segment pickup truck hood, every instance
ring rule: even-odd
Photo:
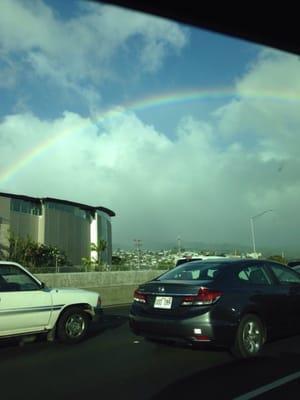
[[[56,304],[58,303],[67,305],[68,304],[72,304],[87,303],[95,307],[96,307],[98,299],[99,293],[83,289],[71,288],[49,288],[48,290],[51,292],[53,303]]]

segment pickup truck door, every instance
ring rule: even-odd
[[[49,322],[51,314],[53,308],[51,290],[41,287],[38,282],[31,277],[26,271],[14,264],[2,264],[0,267],[0,336],[44,330]]]

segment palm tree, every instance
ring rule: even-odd
[[[91,243],[91,251],[93,251],[97,252],[97,257],[98,265],[100,265],[102,261],[102,253],[106,250],[107,246],[107,244],[106,240],[102,239],[100,239],[97,244],[93,243]]]

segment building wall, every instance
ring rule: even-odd
[[[41,214],[41,208],[40,204],[13,198],[5,197],[0,196],[0,243],[2,248],[8,248],[9,241],[9,237],[12,233],[15,237],[25,238],[29,237],[34,241],[38,242],[39,232],[39,222],[42,217]]]
[[[98,241],[100,238],[106,241],[107,245],[107,247],[105,251],[101,254],[102,261],[110,265],[111,265],[112,255],[112,250],[111,229],[111,224],[110,217],[105,213],[98,210],[97,213],[97,219],[98,237]]]
[[[54,203],[45,203],[44,213],[45,223],[44,243],[48,245],[55,246],[60,249],[64,250],[70,261],[74,264],[82,264],[82,257],[88,257],[90,252],[90,218],[84,211],[76,207]]]
[[[45,242],[45,209],[45,205],[42,205],[41,212],[42,216],[43,217],[39,218],[38,225],[38,243],[40,244],[44,244]]]
[[[10,198],[0,196],[0,217],[4,219],[8,219],[9,221],[10,215]]]
[[[10,217],[10,199],[5,197],[0,196],[0,251],[4,253],[4,256],[7,252],[8,247],[9,243],[9,239]]]
[[[38,234],[39,222],[39,218],[43,218],[40,216],[32,215],[20,212],[11,211],[10,218],[10,228],[13,234],[18,237],[23,238],[30,237],[33,241],[38,242]]]
[[[30,237],[34,241],[38,241],[39,219],[42,218],[41,213],[41,205],[38,203],[12,198],[11,199],[7,198],[9,202],[9,222],[11,233],[17,237],[23,238]]]
[[[82,264],[82,257],[90,257],[90,243],[93,242],[97,243],[99,239],[104,239],[107,244],[107,248],[102,255],[102,261],[111,265],[112,251],[111,224],[109,215],[99,210],[93,215],[94,211],[86,211],[82,208],[67,204],[48,200],[43,203],[34,200],[30,201],[7,196],[0,196],[0,251],[8,247],[9,230],[16,236],[24,238],[28,236],[34,241],[43,244],[54,246],[64,251],[71,262],[76,265]]]
[[[107,220],[107,255],[108,264],[111,265],[112,263],[112,235],[111,220]]]
[[[98,242],[98,216],[96,212],[92,221],[91,220],[90,231],[90,239],[92,244],[97,244]],[[93,250],[93,252],[91,249],[90,256],[93,261],[98,261],[98,255],[97,251]]]

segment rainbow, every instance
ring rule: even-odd
[[[203,89],[195,88],[178,91],[155,94],[135,101],[129,102],[117,107],[112,107],[96,115],[93,119],[100,123],[108,118],[114,118],[118,115],[128,112],[135,112],[147,109],[161,107],[168,105],[177,104],[195,101],[212,100],[224,100],[245,98],[285,102],[300,102],[300,93],[290,92],[277,92],[270,90],[265,90],[261,92],[253,91],[243,92],[242,96],[238,93],[234,87],[226,87],[222,88],[217,88]],[[28,151],[23,153],[19,158],[10,165],[0,171],[0,184],[7,182],[21,170],[39,156],[60,141],[83,130],[90,121],[83,119],[80,123],[76,125],[76,129],[72,128],[65,129],[40,142]]]

